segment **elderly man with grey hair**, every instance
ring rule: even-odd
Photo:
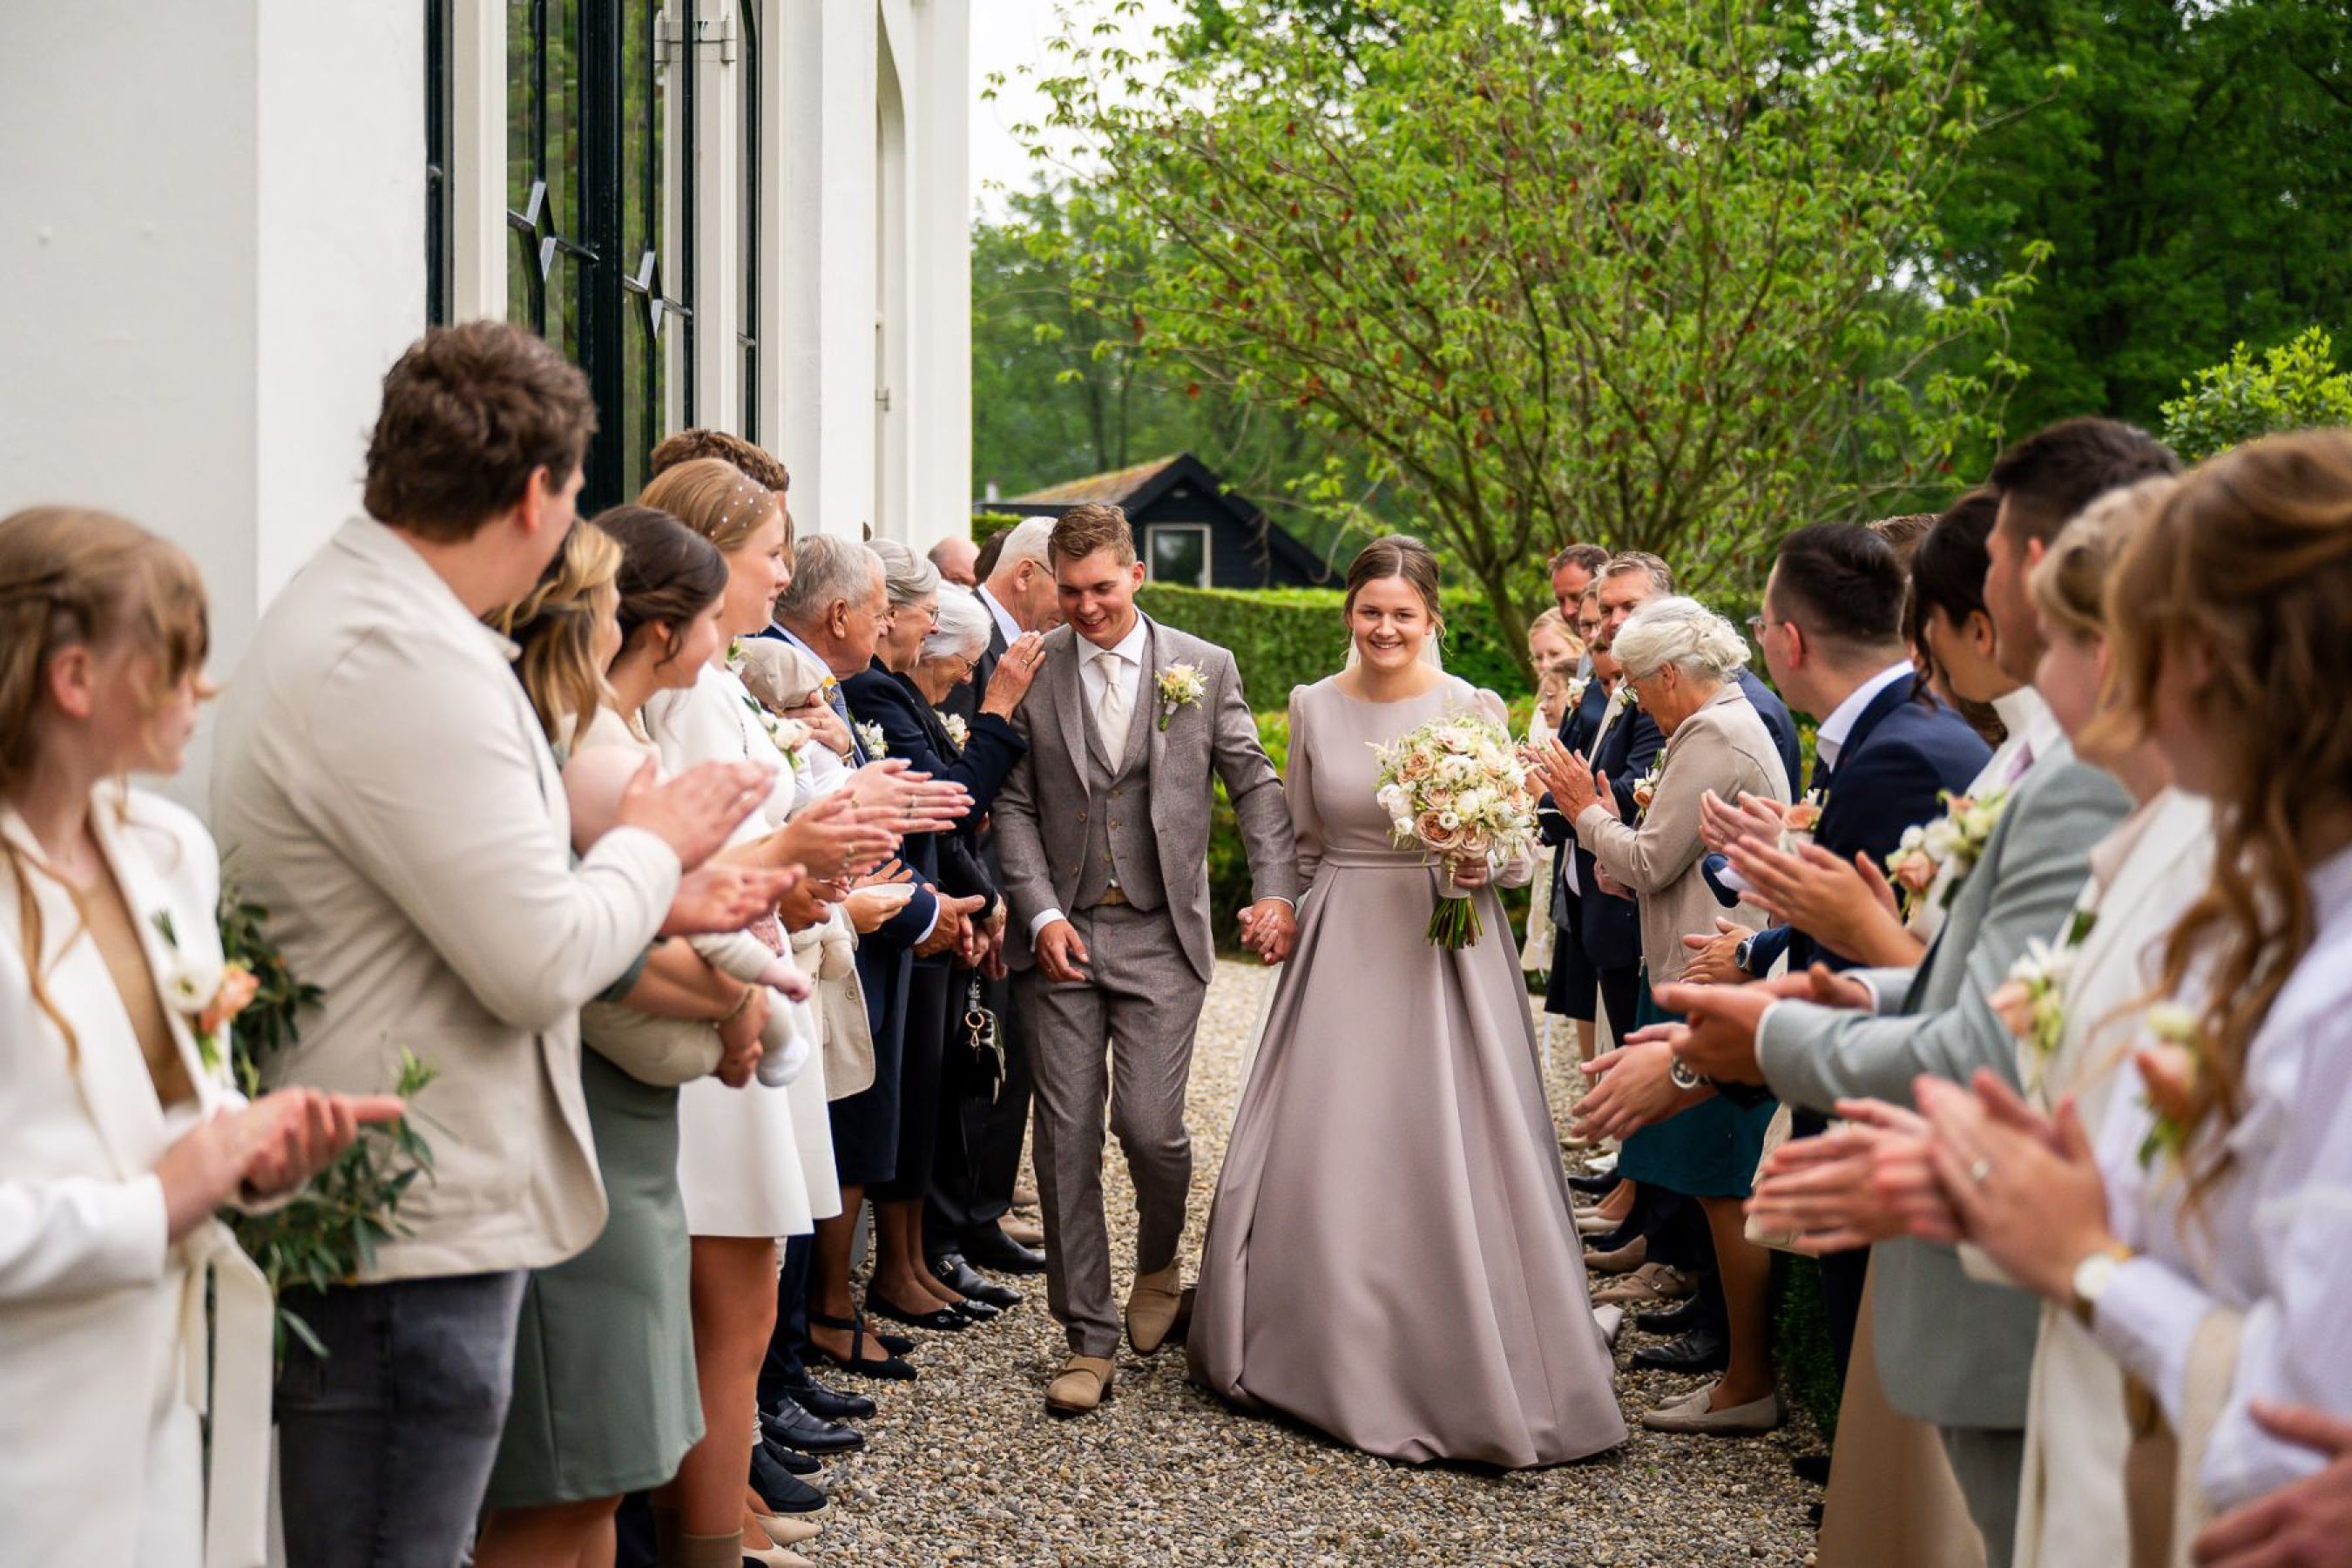
[[[950,535],[937,542],[928,552],[928,557],[946,583],[970,589],[977,586],[978,579],[975,569],[980,552],[969,538]]]
[[[1677,982],[1692,952],[1681,940],[1685,932],[1710,931],[1721,910],[1704,875],[1700,803],[1710,795],[1735,801],[1744,794],[1786,803],[1790,797],[1790,777],[1774,739],[1740,685],[1748,646],[1731,623],[1690,597],[1647,598],[1616,627],[1611,650],[1623,669],[1622,687],[1655,724],[1665,743],[1647,775],[1635,781],[1630,815],[1583,760],[1554,745],[1547,751],[1544,784],[1610,888],[1622,888],[1638,899],[1643,980],[1636,1019],[1643,1025],[1672,1021],[1655,1004],[1650,988]],[[1634,1109],[1672,1113],[1625,1140],[1617,1168],[1624,1178],[1695,1198],[1706,1217],[1727,1321],[1727,1363],[1718,1382],[1646,1414],[1644,1426],[1670,1432],[1753,1433],[1776,1427],[1785,1414],[1772,1380],[1768,1310],[1769,1255],[1746,1239],[1743,1209],[1775,1103],[1754,1096],[1728,1098],[1675,1070],[1671,1047],[1638,1032],[1588,1067],[1598,1081],[1580,1108],[1578,1131],[1587,1136],[1616,1127],[1613,1119]],[[1761,914],[1743,905],[1730,918],[1760,928]]]

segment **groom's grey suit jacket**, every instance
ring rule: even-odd
[[[1094,758],[1076,636],[1067,626],[1045,636],[1041,669],[1013,721],[1030,747],[999,793],[993,810],[996,847],[1017,940],[1007,944],[1007,962],[1024,970],[1034,963],[1026,939],[1030,923],[1047,909],[1076,912],[1090,834],[1111,836],[1120,863],[1156,865],[1170,916],[1184,956],[1204,984],[1213,972],[1207,857],[1215,781],[1223,779],[1246,847],[1255,898],[1297,899],[1295,837],[1281,784],[1261,745],[1234,660],[1229,651],[1147,618],[1146,657],[1129,724],[1130,752],[1140,748],[1150,804],[1143,813],[1110,807],[1105,771]],[[1200,703],[1177,708],[1162,731],[1157,674],[1179,663],[1197,668],[1206,688]]]
[[[1828,1112],[1840,1098],[1875,1098],[1912,1107],[1914,1079],[1923,1073],[1964,1083],[1985,1066],[2017,1085],[2017,1044],[1988,1003],[2030,940],[2057,941],[2089,876],[2088,854],[2130,810],[2129,797],[2109,774],[2079,761],[2063,742],[2020,780],[1978,863],[1959,884],[1936,942],[1919,968],[1852,971],[1873,988],[1880,1016],[1786,1000],[1769,1010],[1756,1044],[1770,1088],[1784,1100]],[[1889,1404],[1906,1415],[1943,1426],[2011,1428],[2025,1425],[2028,1383],[2040,1314],[2039,1299],[2021,1289],[1979,1283],[1965,1275],[1955,1249],[1906,1239],[1881,1243],[1874,1253],[1874,1331],[1881,1377]]]

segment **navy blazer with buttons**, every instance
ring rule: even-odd
[[[1822,793],[1822,814],[1815,831],[1815,844],[1845,860],[1862,853],[1883,864],[1908,827],[1930,820],[1941,811],[1940,794],[1964,792],[1990,758],[1990,747],[1958,714],[1905,679],[1880,691],[1862,711],[1840,749],[1834,769],[1816,764],[1809,788]],[[1784,951],[1791,971],[1819,961],[1837,970],[1853,967],[1857,960],[1815,943],[1811,937],[1784,925],[1761,931],[1749,947],[1750,972],[1761,975]],[[1709,870],[1717,870],[1720,857],[1709,857]],[[1718,899],[1728,890],[1717,885]]]

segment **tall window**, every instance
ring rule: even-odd
[[[452,223],[450,81],[451,70],[450,0],[425,0],[425,170],[426,324],[446,324],[451,318]]]
[[[508,221],[517,247],[509,274],[509,318],[539,331],[585,372],[598,407],[601,432],[592,444],[582,505],[591,510],[634,496],[645,481],[648,451],[673,425],[693,423],[693,99],[697,56],[689,0],[675,0],[667,16],[656,0],[509,0],[508,11]]]
[[[740,226],[741,239],[741,320],[736,334],[740,353],[740,435],[756,444],[760,438],[760,283],[761,204],[761,7],[759,0],[740,0],[741,39],[739,47],[742,148],[742,184]]]

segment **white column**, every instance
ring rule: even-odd
[[[908,260],[908,482],[907,540],[920,552],[945,534],[968,533],[971,515],[970,147],[971,0],[915,0],[913,9],[921,89],[909,101],[911,240]]]
[[[799,527],[855,537],[872,517],[875,177],[877,30],[873,10],[852,0],[837,4],[781,5],[769,24],[778,47],[776,131],[768,149],[782,177],[774,246],[766,249],[767,285],[776,302],[775,380],[779,392],[772,444],[793,472],[793,510]]]

